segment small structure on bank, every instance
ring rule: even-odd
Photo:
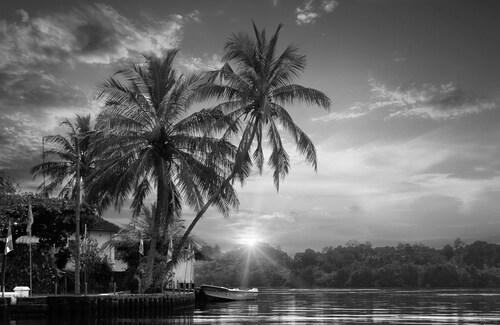
[[[173,277],[172,281],[173,289],[182,290],[194,290],[194,270],[195,254],[193,249],[189,246],[184,253],[184,259],[175,266],[173,270]]]
[[[113,272],[124,272],[127,268],[127,264],[120,260],[116,259],[116,252],[115,248],[111,245],[103,245],[108,242],[117,234],[121,227],[104,219],[100,219],[97,221],[88,228],[88,236],[96,241],[100,250],[100,254],[108,258],[112,266]]]

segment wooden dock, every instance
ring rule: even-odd
[[[65,295],[17,298],[16,304],[12,304],[10,298],[0,298],[0,324],[4,320],[32,318],[39,318],[44,317],[51,320],[62,319],[94,320],[105,319],[139,319],[162,318],[180,314],[193,313],[195,304],[195,295],[192,291],[187,293],[152,294],[106,295],[89,295],[85,296]]]

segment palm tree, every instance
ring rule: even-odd
[[[97,100],[104,100],[104,107],[97,120],[97,127],[100,133],[94,145],[96,152],[102,157],[97,170],[92,176],[91,191],[93,200],[96,195],[113,198],[114,207],[121,207],[126,199],[132,194],[132,207],[135,214],[140,212],[146,199],[151,195],[156,195],[156,210],[153,220],[151,241],[147,259],[145,286],[149,287],[151,283],[162,219],[169,223],[175,214],[180,212],[182,205],[174,202],[184,202],[196,210],[203,206],[207,197],[216,196],[213,200],[223,214],[228,215],[229,209],[237,205],[238,201],[232,187],[222,183],[231,169],[236,148],[228,142],[214,137],[216,133],[226,128],[224,115],[217,109],[204,110],[188,115],[187,111],[195,98],[195,89],[203,82],[202,75],[178,76],[172,65],[178,50],[168,50],[162,58],[146,54],[144,65],[133,63],[118,72],[101,85],[97,96]]]
[[[45,137],[47,142],[53,144],[54,148],[48,150],[44,150],[43,155],[44,161],[31,169],[31,173],[35,175],[35,178],[41,174],[45,177],[40,187],[43,193],[48,194],[60,187],[59,197],[75,200],[75,239],[77,247],[79,247],[80,239],[80,210],[82,190],[81,181],[86,179],[92,172],[95,167],[95,157],[91,152],[90,147],[91,139],[94,134],[90,124],[91,119],[90,115],[84,116],[76,115],[75,124],[72,123],[67,119],[60,124],[69,127],[66,137],[61,135],[54,135]],[[79,270],[80,260],[80,250],[77,250],[75,258],[75,293],[80,294],[80,274]],[[45,180],[46,175],[51,180],[47,186]],[[46,157],[50,160],[45,161]]]
[[[51,144],[51,148],[43,151],[43,162],[33,167],[31,171],[35,178],[39,176],[44,176],[44,181],[40,184],[39,189],[44,193],[49,194],[56,190],[59,190],[58,196],[67,199],[75,199],[77,195],[77,172],[84,181],[92,173],[95,166],[95,158],[92,154],[90,148],[91,138],[94,132],[91,126],[91,115],[82,116],[77,114],[74,123],[67,119],[59,125],[68,127],[68,131],[66,135],[53,135],[45,136],[43,140],[46,143]],[[44,183],[46,177],[50,178],[48,184]]]
[[[298,102],[319,106],[328,110],[331,104],[330,100],[323,92],[293,83],[294,78],[299,76],[306,66],[306,57],[298,53],[298,47],[289,44],[280,54],[277,48],[279,32],[283,26],[280,24],[271,38],[267,40],[265,30],[259,31],[253,23],[254,38],[245,33],[234,34],[225,45],[223,59],[225,63],[221,69],[210,73],[209,83],[199,89],[201,99],[223,100],[215,109],[223,111],[233,121],[223,138],[229,138],[237,132],[241,134],[234,167],[226,182],[230,183],[236,178],[242,181],[249,176],[253,162],[262,175],[264,163],[263,143],[265,134],[271,148],[268,164],[274,171],[273,176],[275,187],[279,190],[280,181],[290,172],[290,158],[283,144],[279,126],[293,137],[299,152],[312,167],[317,171],[317,157],[315,148],[309,137],[299,128],[285,108],[286,105]],[[186,238],[213,201],[208,200],[206,204],[198,213],[186,231],[184,237]],[[174,251],[174,261],[183,246],[183,240],[181,240]],[[255,149],[251,153],[252,145]]]

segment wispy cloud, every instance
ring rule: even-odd
[[[454,83],[436,84],[427,83],[421,84],[411,83],[392,87],[374,79],[370,79],[371,99],[367,102],[358,102],[348,109],[340,112],[334,112],[313,120],[322,121],[338,120],[362,117],[375,111],[379,112],[384,111],[386,118],[413,117],[436,120],[440,120],[459,119],[466,116],[479,113],[500,107],[500,103],[496,101],[467,93]]]
[[[216,54],[210,55],[206,54],[202,57],[191,57],[193,56],[188,57],[184,56],[180,57],[178,62],[180,66],[184,68],[189,72],[197,71],[210,70],[220,69],[222,66],[222,61],[220,56]]]
[[[320,2],[313,0],[307,0],[303,3],[303,7],[296,7],[296,15],[297,13],[296,21],[297,25],[301,25],[314,24],[318,18],[325,14],[331,13],[340,3],[336,0],[323,0]]]

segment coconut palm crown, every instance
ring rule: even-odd
[[[45,136],[43,141],[51,146],[43,152],[44,162],[33,167],[31,171],[35,178],[40,176],[44,176],[44,181],[40,184],[39,189],[44,193],[49,194],[56,190],[59,190],[59,197],[70,199],[75,199],[77,191],[76,186],[76,171],[78,164],[80,167],[80,176],[85,181],[88,176],[92,173],[95,167],[95,158],[92,154],[90,148],[91,138],[94,132],[91,125],[91,119],[90,115],[83,116],[76,115],[74,123],[67,119],[62,122],[60,126],[65,126],[69,129],[66,135],[55,135]],[[48,183],[45,182],[45,177],[48,177]]]
[[[278,26],[276,31],[268,41],[265,30],[259,31],[253,23],[255,39],[246,33],[233,34],[225,45],[223,59],[226,63],[220,70],[211,73],[211,83],[202,88],[201,92],[203,99],[214,99],[224,101],[216,107],[229,115],[233,120],[233,126],[228,134],[234,134],[233,128],[237,128],[241,134],[235,171],[241,180],[248,176],[253,161],[262,174],[264,163],[263,144],[265,135],[272,150],[267,163],[274,171],[273,176],[275,187],[279,191],[280,181],[290,172],[290,159],[280,135],[280,126],[292,136],[300,153],[316,172],[317,168],[317,154],[312,142],[293,120],[285,106],[300,102],[310,105],[316,105],[329,110],[331,100],[321,91],[292,83],[306,67],[306,57],[298,53],[298,49],[294,44],[289,45],[279,54],[277,46],[278,38],[282,25]]]
[[[96,99],[104,101],[104,107],[98,118],[96,127],[99,132],[94,149],[102,159],[97,163],[99,167],[91,178],[90,191],[93,195],[113,199],[101,203],[105,205],[113,202],[116,208],[122,206],[128,197],[132,196],[132,207],[136,215],[140,212],[147,198],[155,196],[156,208],[152,228],[152,234],[146,269],[146,286],[151,285],[153,268],[162,219],[169,223],[182,207],[178,202],[184,202],[195,210],[203,206],[206,198],[210,196],[223,186],[223,191],[219,191],[214,203],[224,215],[228,215],[230,208],[238,204],[236,195],[231,186],[224,186],[223,181],[233,166],[233,160],[236,148],[227,141],[213,136],[219,131],[227,128],[223,114],[217,109],[198,111],[188,116],[187,112],[195,97],[195,90],[203,81],[201,75],[182,76],[178,75],[173,65],[177,50],[168,50],[163,57],[146,55],[144,64],[133,63],[119,71],[100,86]]]

